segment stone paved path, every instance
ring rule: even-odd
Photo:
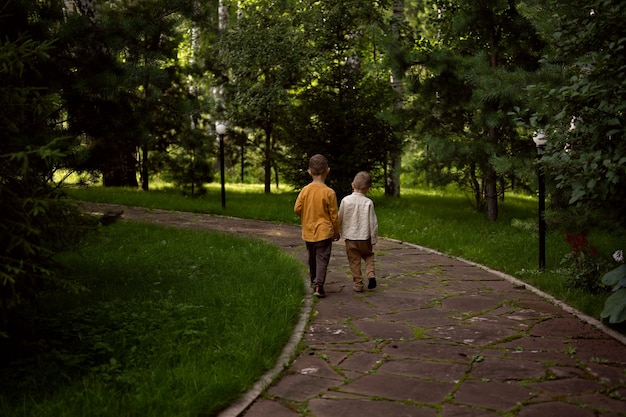
[[[308,300],[302,321],[277,368],[239,401],[222,413],[220,417],[294,417],[298,416],[339,417],[401,416],[406,417],[494,417],[498,416],[543,417],[626,416],[626,339],[592,319],[584,316],[511,277],[413,245],[383,239],[376,247],[379,288],[361,293],[352,293],[342,240],[334,245],[326,286],[327,297],[319,301]],[[298,227],[230,218],[124,207],[123,218],[196,229],[215,230],[257,237],[279,246],[305,263],[306,256]],[[116,206],[85,205],[91,212],[112,209]],[[298,341],[304,347],[293,356]]]

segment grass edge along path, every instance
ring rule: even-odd
[[[46,337],[36,341],[43,354],[26,358],[10,367],[3,367],[0,414],[21,417],[67,417],[80,415],[156,417],[214,415],[244,394],[277,363],[301,318],[305,293],[302,264],[279,248],[257,240],[214,232],[179,230],[167,227],[124,221],[102,229],[101,236],[92,238],[81,252],[64,255],[61,260],[67,267],[66,274],[91,289],[77,297],[57,292],[49,295],[40,302],[44,316],[41,325]]]

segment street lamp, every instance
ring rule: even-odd
[[[538,192],[539,190],[538,215],[539,249],[539,270],[545,270],[545,235],[546,231],[545,214],[545,179],[543,166],[541,160],[545,146],[547,142],[546,135],[543,130],[539,130],[533,133],[533,140],[536,144],[537,152]]]
[[[220,163],[221,185],[221,201],[222,209],[225,209],[226,202],[225,195],[225,185],[224,152],[224,136],[227,130],[224,124],[221,123],[216,126],[216,131],[218,135],[219,139],[220,155]]]

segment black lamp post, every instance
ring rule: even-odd
[[[545,179],[543,166],[541,160],[545,146],[547,142],[545,132],[538,130],[533,135],[533,141],[535,142],[537,150],[537,162],[539,202],[538,203],[538,222],[539,244],[539,270],[545,270],[545,235],[546,231],[545,214]]]
[[[222,209],[225,209],[226,202],[225,193],[225,171],[224,164],[225,166],[224,157],[224,136],[226,132],[226,126],[220,123],[216,127],[216,131],[218,135],[219,139],[220,155],[220,163],[221,185],[221,201]]]

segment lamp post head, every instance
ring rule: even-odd
[[[541,129],[534,132],[532,137],[534,142],[535,142],[537,148],[541,148],[545,146],[547,142],[546,133]]]
[[[216,126],[216,131],[218,135],[223,135],[225,134],[227,129],[225,125],[221,123]]]

